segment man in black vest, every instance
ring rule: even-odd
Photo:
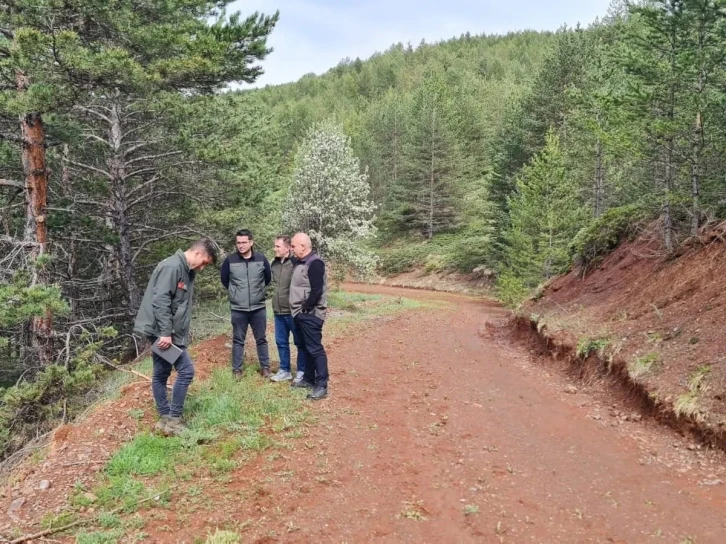
[[[322,344],[322,330],[327,311],[327,279],[324,261],[312,249],[310,237],[304,233],[297,233],[292,240],[292,251],[298,262],[294,266],[290,289],[290,307],[306,358],[303,381],[293,386],[311,388],[308,398],[312,400],[319,400],[327,397],[328,373],[328,364],[327,355]]]
[[[236,234],[236,245],[237,251],[226,258],[221,268],[221,282],[227,290],[231,308],[231,318],[233,329],[232,367],[234,375],[238,380],[242,376],[245,340],[248,326],[251,327],[256,343],[262,377],[270,378],[268,346],[266,336],[266,319],[265,290],[271,279],[270,264],[263,254],[252,251],[254,243],[252,233],[244,228]]]

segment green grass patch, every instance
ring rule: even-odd
[[[155,475],[168,468],[173,459],[173,455],[183,447],[181,438],[168,438],[148,433],[141,433],[130,443],[123,447],[110,461],[106,468],[106,472],[111,476],[128,474],[139,475]]]
[[[204,544],[237,544],[241,542],[241,537],[237,533],[230,531],[226,531],[217,529],[214,534],[209,535]]]
[[[334,291],[328,294],[328,304],[331,311],[329,316],[326,320],[326,328],[324,332],[327,336],[340,334],[336,329],[340,324],[355,323],[378,317],[391,316],[399,312],[437,305],[436,303],[428,303],[403,297],[396,297],[373,294],[354,293],[343,291]]]
[[[610,343],[610,340],[606,338],[593,339],[587,338],[580,338],[577,347],[577,356],[581,358],[587,358],[592,353],[597,353],[602,358],[604,358],[605,351]]]
[[[110,531],[82,532],[78,533],[76,539],[76,544],[117,544],[124,535],[123,529],[115,529]]]
[[[651,372],[661,363],[661,359],[659,353],[652,352],[637,358],[628,365],[630,375],[634,378],[639,378],[644,376]]]
[[[674,404],[674,411],[678,417],[684,416],[692,418],[698,421],[702,421],[703,417],[699,405],[700,394],[705,386],[705,381],[711,370],[710,365],[705,364],[699,367],[689,376],[688,391],[677,398]]]

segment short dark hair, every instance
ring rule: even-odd
[[[291,244],[291,240],[290,236],[284,235],[279,235],[274,239],[279,240],[281,240],[285,245],[290,246]]]
[[[254,239],[254,238],[250,230],[246,229],[241,229],[236,233],[236,237],[241,236],[248,237],[250,241]]]
[[[217,264],[218,254],[217,247],[216,243],[212,240],[206,237],[198,240],[192,244],[191,249],[198,250],[202,250],[212,259],[212,263],[215,265]]]

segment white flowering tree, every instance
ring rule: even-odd
[[[363,274],[371,272],[375,264],[375,257],[362,248],[362,242],[374,233],[373,218],[374,206],[371,201],[367,171],[361,172],[359,161],[354,155],[348,139],[339,125],[332,121],[324,121],[311,128],[296,155],[293,176],[283,213],[283,222],[291,232],[303,231],[309,234],[315,248],[323,257],[332,262],[337,272],[349,269]]]

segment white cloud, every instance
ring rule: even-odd
[[[263,62],[265,73],[257,82],[256,86],[294,81],[307,73],[323,73],[347,57],[364,59],[398,42],[417,44],[423,39],[432,42],[460,35],[468,31],[474,34],[501,34],[509,31],[529,29],[554,30],[565,23],[572,26],[579,22],[586,25],[605,13],[610,0],[557,0],[546,2],[535,0],[510,0],[504,4],[499,0],[449,0],[445,2],[430,0],[373,0],[357,2],[346,2],[331,0],[240,0],[231,4],[230,11],[239,10],[244,15],[257,11],[270,14],[279,9],[281,13],[280,21],[268,41],[275,51]]]

